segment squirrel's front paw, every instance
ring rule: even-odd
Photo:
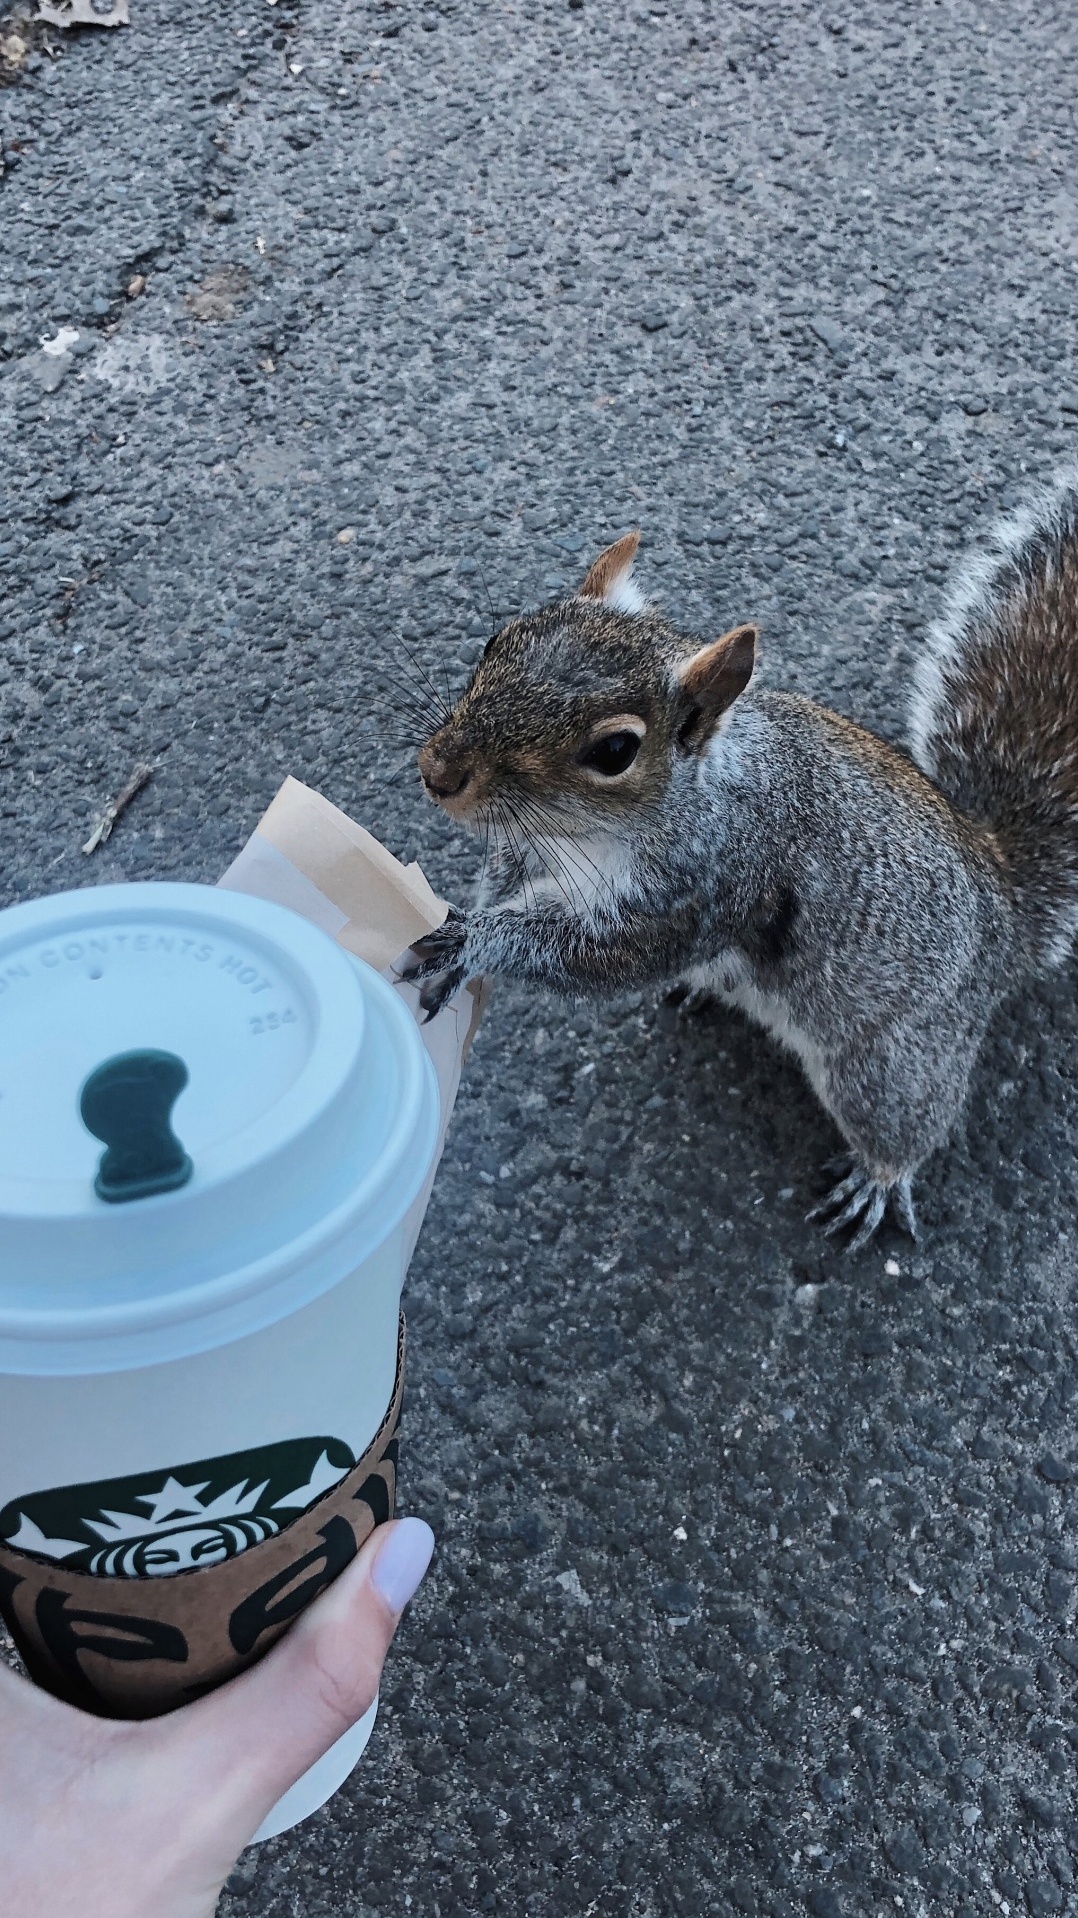
[[[406,981],[416,983],[427,980],[445,971],[462,965],[468,933],[467,916],[458,909],[451,906],[444,923],[414,942],[410,950],[416,957],[416,963],[406,966],[401,975]]]
[[[410,949],[417,961],[404,967],[401,977],[407,982],[421,985],[420,1004],[428,1021],[434,1017],[452,997],[468,975],[465,954],[467,939],[467,918],[458,909],[451,907],[444,923],[415,942]]]

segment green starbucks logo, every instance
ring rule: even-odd
[[[215,1688],[263,1654],[355,1557],[375,1527],[390,1519],[395,1505],[405,1337],[402,1320],[393,1393],[378,1428],[360,1455],[332,1435],[299,1438],[122,1476],[26,1493],[0,1509],[0,1613],[35,1682],[74,1705],[111,1716],[141,1718],[171,1710]]]
[[[346,1444],[330,1437],[283,1442],[169,1469],[41,1492],[10,1502],[0,1514],[0,1537],[13,1548],[81,1571],[125,1577],[161,1577],[218,1564],[279,1533],[356,1466],[355,1456]]]

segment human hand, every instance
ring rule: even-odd
[[[427,1524],[410,1517],[378,1528],[354,1561],[261,1662],[216,1691],[167,1716],[139,1722],[99,1719],[62,1703],[7,1669],[0,1668],[0,1848],[5,1918],[212,1918],[221,1888],[239,1853],[279,1798],[372,1705],[384,1659],[403,1610],[426,1572],[435,1541]]]

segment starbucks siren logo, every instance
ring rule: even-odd
[[[0,1535],[14,1549],[99,1574],[134,1577],[160,1577],[217,1564],[278,1533],[349,1473],[357,1461],[348,1446],[330,1437],[285,1442],[161,1472],[42,1492],[11,1502],[0,1514]]]

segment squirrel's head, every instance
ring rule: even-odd
[[[631,577],[640,535],[632,531],[600,555],[589,570],[576,596],[508,623],[490,640],[460,701],[418,753],[425,791],[453,817],[480,828],[493,824],[524,832],[541,822],[569,833],[592,831],[662,799],[678,762],[703,753],[752,675],[757,634],[753,625],[740,625],[701,648],[650,610]]]

